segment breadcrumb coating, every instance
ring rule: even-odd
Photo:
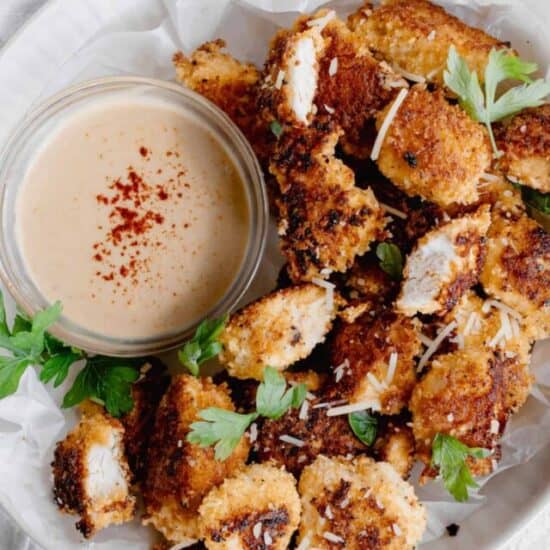
[[[503,170],[507,176],[516,181],[545,193],[550,193],[550,103],[541,106],[524,110],[506,122],[495,125],[495,135],[498,149],[504,154],[498,161],[499,168]]]
[[[335,147],[340,134],[331,124],[319,125],[314,124],[310,128],[286,133],[281,138],[275,155],[270,166],[271,173],[276,176],[281,194],[278,202],[279,212],[279,231],[282,251],[289,263],[288,271],[292,281],[311,280],[316,277],[324,278],[327,271],[345,272],[352,264],[356,256],[364,254],[374,240],[384,235],[384,227],[387,220],[372,191],[356,187],[353,171],[335,156]]]
[[[420,541],[426,525],[426,511],[415,495],[413,487],[403,480],[391,465],[364,457],[360,457],[350,461],[343,458],[330,458],[320,455],[315,462],[305,468],[300,479],[299,488],[302,504],[302,513],[298,543],[308,540],[310,548],[333,550],[340,547],[349,550],[363,550],[367,548],[399,550],[411,549]]]
[[[535,329],[535,338],[540,339],[550,336],[550,235],[535,221],[527,216],[522,209],[513,206],[509,207],[503,204],[497,204],[492,213],[492,223],[488,233],[487,254],[480,280],[486,293],[499,300],[527,318],[529,323]]]
[[[441,89],[430,93],[422,83],[411,88],[393,119],[385,136],[377,161],[380,171],[398,187],[410,196],[418,195],[444,208],[456,203],[461,204],[475,203],[479,199],[478,182],[491,165],[492,155],[487,131],[482,125],[472,120],[459,105],[451,105],[445,98]],[[389,106],[377,115],[377,130],[379,130],[388,113]]]
[[[419,312],[425,314],[443,314],[454,306],[465,291],[477,282],[482,268],[485,255],[485,238],[490,222],[489,206],[484,205],[475,212],[439,225],[437,228],[427,233],[419,240],[411,253],[407,258],[403,274],[403,281],[400,294],[396,303],[397,309],[406,315],[413,315]]]
[[[234,411],[227,387],[214,385],[210,378],[198,378],[188,375],[175,375],[158,408],[154,430],[149,446],[147,460],[147,475],[143,490],[146,515],[143,524],[152,525],[171,542],[178,543],[199,538],[198,508],[205,495],[228,476],[243,468],[248,456],[249,446],[247,438],[243,437],[229,458],[224,461],[215,460],[213,447],[201,447],[186,440],[191,424],[199,419],[198,412],[209,407],[217,407]]]
[[[296,489],[296,481],[292,475],[271,465],[261,464],[253,464],[234,476],[226,479],[220,486],[212,489],[204,499],[199,509],[201,533],[207,548],[211,550],[283,550],[288,548],[292,534],[298,526],[301,508],[299,496]]]
[[[443,75],[450,46],[454,45],[458,52],[466,61],[471,70],[476,70],[482,82],[489,53],[492,48],[499,49],[509,47],[507,43],[500,41],[481,30],[470,26],[447,12],[441,7],[425,0],[386,0],[375,10],[368,2],[348,19],[350,27],[376,55],[385,60],[397,70],[401,69],[439,85],[443,85]]]
[[[81,420],[65,439],[57,443],[53,460],[54,494],[55,501],[62,512],[80,515],[81,519],[76,524],[77,529],[88,539],[102,529],[129,521],[133,518],[135,510],[135,497],[130,494],[131,475],[124,451],[124,427],[119,421],[107,415],[101,407],[84,407]]]
[[[364,315],[351,324],[344,324],[336,330],[331,346],[331,363],[334,369],[334,374],[327,389],[328,397],[334,399],[346,399],[351,403],[359,403],[365,401],[379,403],[380,409],[384,414],[398,414],[407,404],[416,382],[416,357],[421,352],[421,343],[418,337],[418,323],[414,320],[392,311],[384,311],[374,319],[369,315]],[[396,362],[394,370],[389,368],[392,361]]]
[[[408,415],[401,415],[399,416],[383,416],[378,418],[377,437],[373,445],[373,453],[375,460],[390,463],[403,479],[408,479],[416,458],[415,453],[415,442],[412,430],[412,423],[408,421]]]
[[[267,365],[280,370],[284,370],[299,360],[308,356],[316,345],[322,342],[331,328],[341,301],[336,293],[331,303],[327,290],[312,283],[305,283],[279,290],[265,296],[232,315],[219,339],[224,347],[219,359],[226,367],[230,375],[240,379],[253,378],[263,381],[263,370]]]

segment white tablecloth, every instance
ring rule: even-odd
[[[46,0],[0,0],[0,48],[9,38]],[[515,536],[502,550],[542,550],[550,547],[550,508],[540,514],[529,526]],[[0,550],[40,550],[25,537],[10,521],[4,511],[0,507]],[[1,83],[2,75],[0,75]]]

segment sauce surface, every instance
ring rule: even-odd
[[[31,164],[18,195],[16,209],[16,228],[19,247],[29,273],[41,293],[50,301],[61,300],[65,316],[83,328],[113,337],[131,339],[157,336],[182,329],[197,320],[220,300],[237,275],[246,249],[249,231],[249,213],[242,178],[229,155],[206,127],[188,113],[166,104],[140,99],[127,101],[109,100],[86,108],[70,117],[48,139]]]

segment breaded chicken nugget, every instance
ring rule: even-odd
[[[259,73],[255,66],[249,63],[242,63],[223,51],[226,42],[219,39],[214,41],[203,44],[189,57],[180,52],[174,56],[177,79],[192,90],[202,95],[215,104],[226,113],[241,130],[252,146],[261,163],[265,166],[275,141],[275,137],[269,129],[269,125],[257,116],[256,104]]]
[[[233,477],[226,479],[222,485],[211,490],[204,499],[199,509],[201,533],[207,548],[211,550],[284,550],[288,548],[292,535],[299,523],[301,504],[296,488],[296,482],[292,475],[278,468],[268,465],[253,464]]]
[[[550,103],[538,107],[524,110],[515,116],[508,122],[495,125],[495,135],[498,148],[505,154],[499,159],[499,166],[508,176],[516,181],[545,193],[550,193]]]
[[[329,457],[336,456],[345,456],[350,457],[366,453],[368,449],[353,433],[348,422],[347,415],[332,417],[327,416],[328,403],[326,397],[322,397],[311,400],[306,400],[300,409],[289,409],[286,414],[277,420],[265,419],[259,427],[257,439],[253,447],[260,462],[272,461],[277,464],[283,466],[294,475],[299,476],[304,467],[311,463],[321,454]]]
[[[401,415],[399,416],[383,416],[378,418],[378,424],[377,437],[373,445],[373,452],[375,460],[390,463],[403,479],[407,479],[409,476],[415,461],[415,444],[413,432],[411,427],[412,423],[408,421],[408,416]]]
[[[370,189],[359,189],[355,184],[353,171],[335,156],[334,152],[339,133],[329,124],[319,126],[315,124],[310,128],[283,134],[270,167],[271,172],[276,176],[281,194],[278,202],[279,210],[279,232],[282,250],[289,263],[288,271],[292,281],[311,280],[316,277],[326,277],[326,271],[344,272],[352,265],[355,256],[364,254],[374,240],[381,236],[386,222],[383,212]]]
[[[416,357],[421,352],[421,343],[418,337],[418,326],[417,322],[392,311],[384,311],[374,321],[370,315],[364,315],[351,324],[344,324],[336,331],[331,347],[331,361],[334,368],[334,377],[326,391],[330,398],[346,399],[353,404],[364,402],[369,404],[369,408],[380,410],[385,414],[398,414],[407,404],[416,381]]]
[[[374,140],[373,116],[394,98],[399,88],[407,86],[407,82],[394,72],[384,63],[379,63],[347,27],[345,23],[336,17],[333,11],[323,9],[312,16],[299,17],[291,30],[282,30],[274,38],[265,68],[259,105],[265,119],[269,121],[274,120],[293,126],[309,125],[318,113],[329,117],[343,129],[341,144],[347,153],[367,158]]]
[[[418,195],[445,208],[455,203],[462,204],[476,203],[479,196],[477,185],[484,172],[490,167],[492,157],[488,134],[484,127],[471,119],[461,107],[448,103],[440,89],[430,93],[422,83],[411,88],[399,108],[384,137],[377,160],[380,171],[398,187],[410,196]],[[389,106],[377,115],[377,129],[379,132],[389,112]]]
[[[124,429],[121,423],[104,413],[101,407],[84,408],[85,412],[78,424],[65,438],[57,444],[52,465],[54,478],[54,495],[57,505],[63,512],[80,515],[81,519],[75,526],[88,539],[98,531],[110,525],[120,524],[129,521],[133,518],[135,509],[135,499],[129,492],[131,476],[124,450]]]
[[[213,447],[203,447],[190,443],[186,439],[191,423],[199,419],[198,412],[209,407],[217,407],[229,410],[235,410],[225,386],[217,386],[208,378],[197,378],[187,375],[173,376],[171,383],[158,408],[153,435],[150,441],[147,458],[147,477],[144,484],[143,493],[146,513],[143,523],[152,525],[171,542],[180,543],[199,538],[198,517],[198,508],[204,496],[215,486],[244,466],[247,459],[249,448],[248,440],[243,437],[229,458],[223,462],[215,460]]]
[[[497,204],[492,213],[492,223],[488,233],[487,256],[480,278],[481,283],[487,294],[498,299],[524,316],[531,327],[536,328],[535,337],[540,339],[550,336],[550,235],[540,226],[519,209],[505,207]]]
[[[432,361],[430,370],[415,388],[409,405],[413,418],[413,430],[416,442],[417,455],[426,465],[430,463],[433,439],[437,433],[449,434],[468,446],[485,448],[496,453],[489,457],[479,459],[467,458],[474,475],[484,475],[491,472],[498,454],[498,440],[503,432],[509,415],[521,405],[527,396],[531,382],[531,377],[525,365],[519,363],[514,359],[486,348],[467,348],[437,357]],[[436,473],[427,468],[423,475],[433,477]]]
[[[231,376],[244,379],[248,378],[263,379],[263,370],[267,365],[282,371],[299,360],[308,356],[316,345],[323,341],[331,328],[341,299],[329,289],[325,289],[311,283],[306,283],[279,290],[265,296],[232,315],[219,339],[224,348],[219,358],[227,368]]]
[[[406,260],[401,291],[396,304],[397,309],[406,315],[414,315],[418,312],[426,314],[443,314],[454,306],[465,291],[476,283],[482,268],[485,255],[485,238],[490,222],[489,206],[484,205],[475,212],[442,224],[422,237]]]
[[[374,548],[398,550],[411,549],[420,541],[426,525],[426,514],[423,506],[418,501],[412,486],[402,479],[392,466],[384,462],[376,463],[368,457],[357,458],[350,462],[342,458],[327,458],[321,455],[314,463],[304,469],[298,485],[302,503],[302,518],[300,524],[299,543],[310,544],[305,548],[361,550]]]
[[[455,46],[459,54],[466,59],[470,69],[476,70],[481,81],[491,48],[502,49],[509,45],[490,36],[481,30],[469,26],[462,21],[448,13],[441,7],[425,0],[387,0],[374,10],[369,3],[349,17],[349,25],[373,52],[390,63],[397,70],[401,68],[405,76],[418,77],[443,85],[443,71],[446,66],[448,51],[451,45]]]

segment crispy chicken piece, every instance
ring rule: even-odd
[[[214,385],[210,378],[197,378],[187,375],[179,375],[173,377],[170,385],[159,406],[147,456],[147,476],[143,489],[143,494],[146,513],[143,523],[152,525],[173,543],[180,543],[199,538],[199,527],[198,508],[204,496],[227,477],[242,468],[247,460],[249,448],[248,440],[243,437],[229,458],[224,461],[215,460],[213,447],[200,447],[185,440],[192,422],[199,420],[198,412],[212,406],[234,411],[227,387]]]
[[[202,44],[189,58],[179,51],[174,57],[177,79],[192,90],[202,95],[215,104],[228,115],[241,130],[252,146],[262,165],[267,166],[267,162],[275,141],[275,137],[269,129],[269,125],[258,118],[256,109],[257,89],[260,74],[256,67],[249,63],[242,63],[223,51],[225,44],[224,40],[219,39],[214,41]]]
[[[265,296],[232,315],[219,339],[225,349],[220,355],[220,360],[227,368],[230,375],[240,379],[251,378],[262,380],[265,366],[271,366],[282,371],[299,360],[308,356],[316,345],[323,341],[331,328],[341,299],[335,293],[330,300],[330,291],[311,283],[306,283],[279,290]]]
[[[471,27],[447,12],[441,7],[425,0],[386,0],[376,10],[368,3],[349,17],[349,25],[373,52],[390,63],[397,71],[402,70],[425,79],[443,86],[443,72],[446,66],[449,47],[453,44],[461,56],[465,58],[470,68],[475,69],[482,81],[491,48],[499,49],[509,47],[507,43],[499,41],[479,29]]]
[[[463,204],[475,203],[479,199],[478,182],[491,163],[492,154],[487,132],[482,125],[472,120],[461,107],[448,103],[440,89],[430,93],[422,83],[411,88],[400,106],[385,135],[377,161],[380,171],[399,188],[411,196],[417,195],[444,208],[456,203]],[[377,115],[377,131],[381,128],[390,108],[386,108]]]
[[[204,537],[206,547],[210,550],[284,550],[288,548],[293,533],[298,526],[301,506],[299,496],[296,489],[296,482],[292,475],[278,468],[264,464],[253,464],[234,476],[226,479],[222,485],[211,490],[202,502],[199,510],[202,537]]]
[[[146,456],[147,446],[153,429],[157,407],[169,383],[166,367],[158,359],[150,358],[141,369],[142,379],[132,385],[132,397],[134,401],[134,408],[120,419],[125,428],[124,439],[126,454],[134,482],[143,482],[146,471]]]
[[[334,378],[327,392],[330,399],[346,399],[351,403],[368,403],[370,408],[381,411],[385,414],[398,414],[407,404],[412,391],[416,383],[415,358],[421,352],[421,343],[418,337],[418,322],[391,311],[385,311],[374,319],[369,315],[364,315],[351,324],[343,325],[336,331],[331,347],[331,361],[334,368]]]
[[[547,103],[539,107],[524,110],[505,123],[501,123],[495,126],[495,131],[497,146],[504,154],[499,160],[499,166],[508,176],[516,181],[545,193],[550,193],[550,104]]]
[[[374,240],[381,236],[386,222],[383,212],[370,189],[359,189],[355,184],[353,171],[335,157],[334,150],[340,133],[327,124],[283,134],[270,168],[277,179],[281,193],[279,200],[279,230],[282,250],[289,263],[289,275],[293,281],[310,280],[316,277],[326,277],[326,271],[344,272],[351,266],[356,256],[364,254]]]
[[[54,478],[54,498],[62,512],[81,515],[81,519],[76,524],[77,529],[88,539],[100,530],[109,526],[123,523],[132,520],[135,510],[135,498],[130,493],[130,472],[124,451],[124,427],[119,421],[108,416],[101,407],[87,407],[77,426],[61,441],[57,444],[52,465]]]
[[[328,418],[327,413],[328,407],[324,404],[329,401],[324,397],[305,401],[300,409],[290,409],[284,416],[277,420],[265,419],[259,427],[257,440],[253,447],[260,462],[272,461],[276,464],[283,466],[290,472],[298,477],[305,466],[312,463],[320,454],[330,457],[337,456],[345,456],[350,457],[366,453],[368,449],[353,433],[348,423],[347,414]],[[288,436],[297,439],[299,443],[284,440]]]
[[[425,377],[415,387],[409,406],[413,416],[413,430],[416,442],[417,455],[426,465],[430,464],[433,439],[437,433],[449,434],[470,447],[480,447],[493,451],[492,456],[480,459],[468,458],[468,462],[474,475],[485,475],[492,471],[499,454],[498,441],[504,430],[508,418],[525,400],[529,392],[531,377],[526,366],[500,352],[495,353],[491,349],[474,347],[435,357]],[[435,477],[436,473],[427,466],[422,478]]]
[[[550,235],[536,222],[523,213],[521,209],[497,204],[492,213],[492,223],[488,233],[487,256],[480,279],[486,293],[496,298],[515,310],[527,319],[529,326],[535,329],[535,338],[540,339],[550,336]]]
[[[403,415],[397,417],[393,416],[379,417],[377,437],[373,445],[373,452],[375,460],[390,463],[403,479],[407,479],[409,476],[415,461],[415,444],[413,432],[411,427],[412,423],[406,421]]]
[[[485,238],[490,222],[489,206],[484,205],[475,212],[442,224],[422,237],[406,260],[401,291],[396,304],[398,310],[407,315],[412,316],[418,312],[426,314],[435,313],[439,315],[443,314],[454,306],[465,291],[477,282],[482,268],[485,255]]]
[[[349,461],[342,458],[328,458],[320,455],[314,463],[304,469],[299,484],[302,506],[302,514],[298,543],[309,542],[308,548],[327,549],[344,548],[348,550],[381,549],[396,550],[411,549],[421,540],[426,524],[426,513],[424,507],[417,499],[412,486],[401,478],[391,465],[382,462],[376,463],[370,458],[362,457]]]
[[[406,87],[407,83],[384,63],[379,63],[347,27],[345,23],[336,17],[333,11],[323,9],[312,16],[299,17],[291,30],[282,30],[274,37],[264,72],[260,104],[264,118],[269,121],[274,119],[292,126],[309,125],[318,113],[328,116],[344,130],[340,143],[347,153],[363,157],[368,157],[374,138],[373,116],[394,98],[400,87]]]

